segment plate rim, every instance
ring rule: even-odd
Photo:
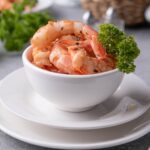
[[[41,9],[40,6],[38,10],[36,7],[37,7],[35,4],[35,8],[34,6],[32,11],[31,9],[31,13],[34,12],[32,13],[37,12],[39,12],[47,10],[47,9],[53,5],[54,0],[43,0],[48,2],[48,6],[47,4],[46,7],[42,7]],[[42,0],[37,0],[37,5],[38,5],[42,2],[44,1]],[[30,13],[30,12],[29,11],[29,13]]]
[[[20,132],[16,133],[16,132],[9,129],[0,123],[0,130],[7,134],[8,135],[16,139],[33,145],[45,147],[50,148],[68,149],[92,149],[103,148],[107,148],[117,146],[131,142],[149,133],[150,131],[150,124],[148,120],[148,124],[144,125],[145,126],[140,127],[140,129],[133,133],[127,136],[121,138],[115,139],[117,140],[106,141],[102,143],[83,144],[76,144],[78,143],[72,144],[64,144],[56,143],[58,144],[51,142],[45,142],[37,140],[32,138],[24,137],[21,134],[20,136]],[[5,108],[2,103],[1,106]],[[20,118],[17,116],[20,120],[21,119],[23,118]],[[8,110],[7,113],[10,113]],[[148,110],[149,112],[150,110],[150,109]],[[13,115],[15,115],[14,113]]]
[[[51,122],[47,123],[48,122],[42,122],[36,118],[36,119],[22,115],[23,114],[18,113],[12,109],[6,104],[4,103],[4,99],[3,101],[0,95],[0,103],[2,103],[6,109],[10,112],[23,119],[29,121],[33,123],[35,123],[46,126],[60,129],[64,129],[81,130],[85,130],[100,129],[112,127],[120,125],[125,124],[136,119],[144,114],[149,108],[149,105],[147,108],[144,113],[140,113],[138,116],[134,117],[128,121],[125,120],[120,123],[116,123],[109,125],[109,124],[101,126],[98,124],[99,125],[89,126],[67,126],[66,124],[62,125],[58,124],[60,123]],[[24,67],[20,67],[22,68],[17,69],[6,76],[1,80],[0,81],[0,87],[1,85],[1,84],[11,76],[18,72],[26,71]],[[131,75],[135,77],[139,80],[142,81],[150,90],[150,88],[146,83],[146,82],[141,79],[136,75],[132,73]]]

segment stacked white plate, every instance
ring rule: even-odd
[[[59,110],[55,108],[45,99],[36,93],[29,84],[24,71],[24,67],[7,76],[0,83],[0,129],[11,136],[20,140],[37,145],[46,147],[68,149],[86,149],[103,148],[110,147],[126,143],[134,140],[150,132],[150,88],[140,79],[134,74],[126,75],[125,76],[118,90],[109,99],[91,110],[79,113],[74,113],[66,112]]]
[[[34,8],[33,6],[32,12],[38,12],[48,10],[53,3],[54,0],[37,0],[37,4],[36,4]]]

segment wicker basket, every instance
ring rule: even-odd
[[[99,19],[103,16],[110,5],[109,1],[111,0],[81,0],[81,3],[84,9],[87,10],[91,11],[94,17],[94,18],[98,20]]]
[[[118,16],[124,20],[126,25],[134,25],[139,24],[145,22],[145,11],[148,5],[150,5],[150,0],[81,0],[81,3],[84,9],[91,11],[95,19],[99,19],[104,15],[108,8],[108,7],[112,6],[116,11],[118,14]]]

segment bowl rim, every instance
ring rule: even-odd
[[[83,75],[75,75],[65,74],[57,73],[46,70],[43,69],[36,66],[29,61],[27,57],[27,54],[30,50],[32,46],[31,45],[29,46],[24,50],[22,56],[22,60],[25,67],[26,65],[32,69],[33,70],[40,73],[51,76],[66,78],[80,78],[78,79],[83,78],[89,78],[102,77],[116,73],[120,73],[125,74],[122,72],[118,70],[120,69],[116,69],[118,68],[112,70],[100,73],[93,74]]]

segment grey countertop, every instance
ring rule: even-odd
[[[138,58],[136,62],[137,66],[135,74],[139,76],[141,78],[149,85],[150,85],[150,27],[141,28],[137,28],[127,29],[126,30],[127,33],[135,35],[137,41],[141,50],[141,54],[139,58]],[[31,145],[17,140],[11,137],[0,131],[0,150],[48,150],[47,148],[43,148]],[[3,79],[6,75],[15,70],[18,68],[22,67],[21,55],[9,55],[5,53],[0,53],[0,79]],[[51,13],[55,15],[57,19],[69,19],[82,20],[82,16],[84,12],[80,7],[72,8],[70,8],[62,6],[53,5],[50,9]],[[150,145],[150,133],[145,136],[137,140],[130,143],[112,148],[106,149],[109,150],[147,150]]]

